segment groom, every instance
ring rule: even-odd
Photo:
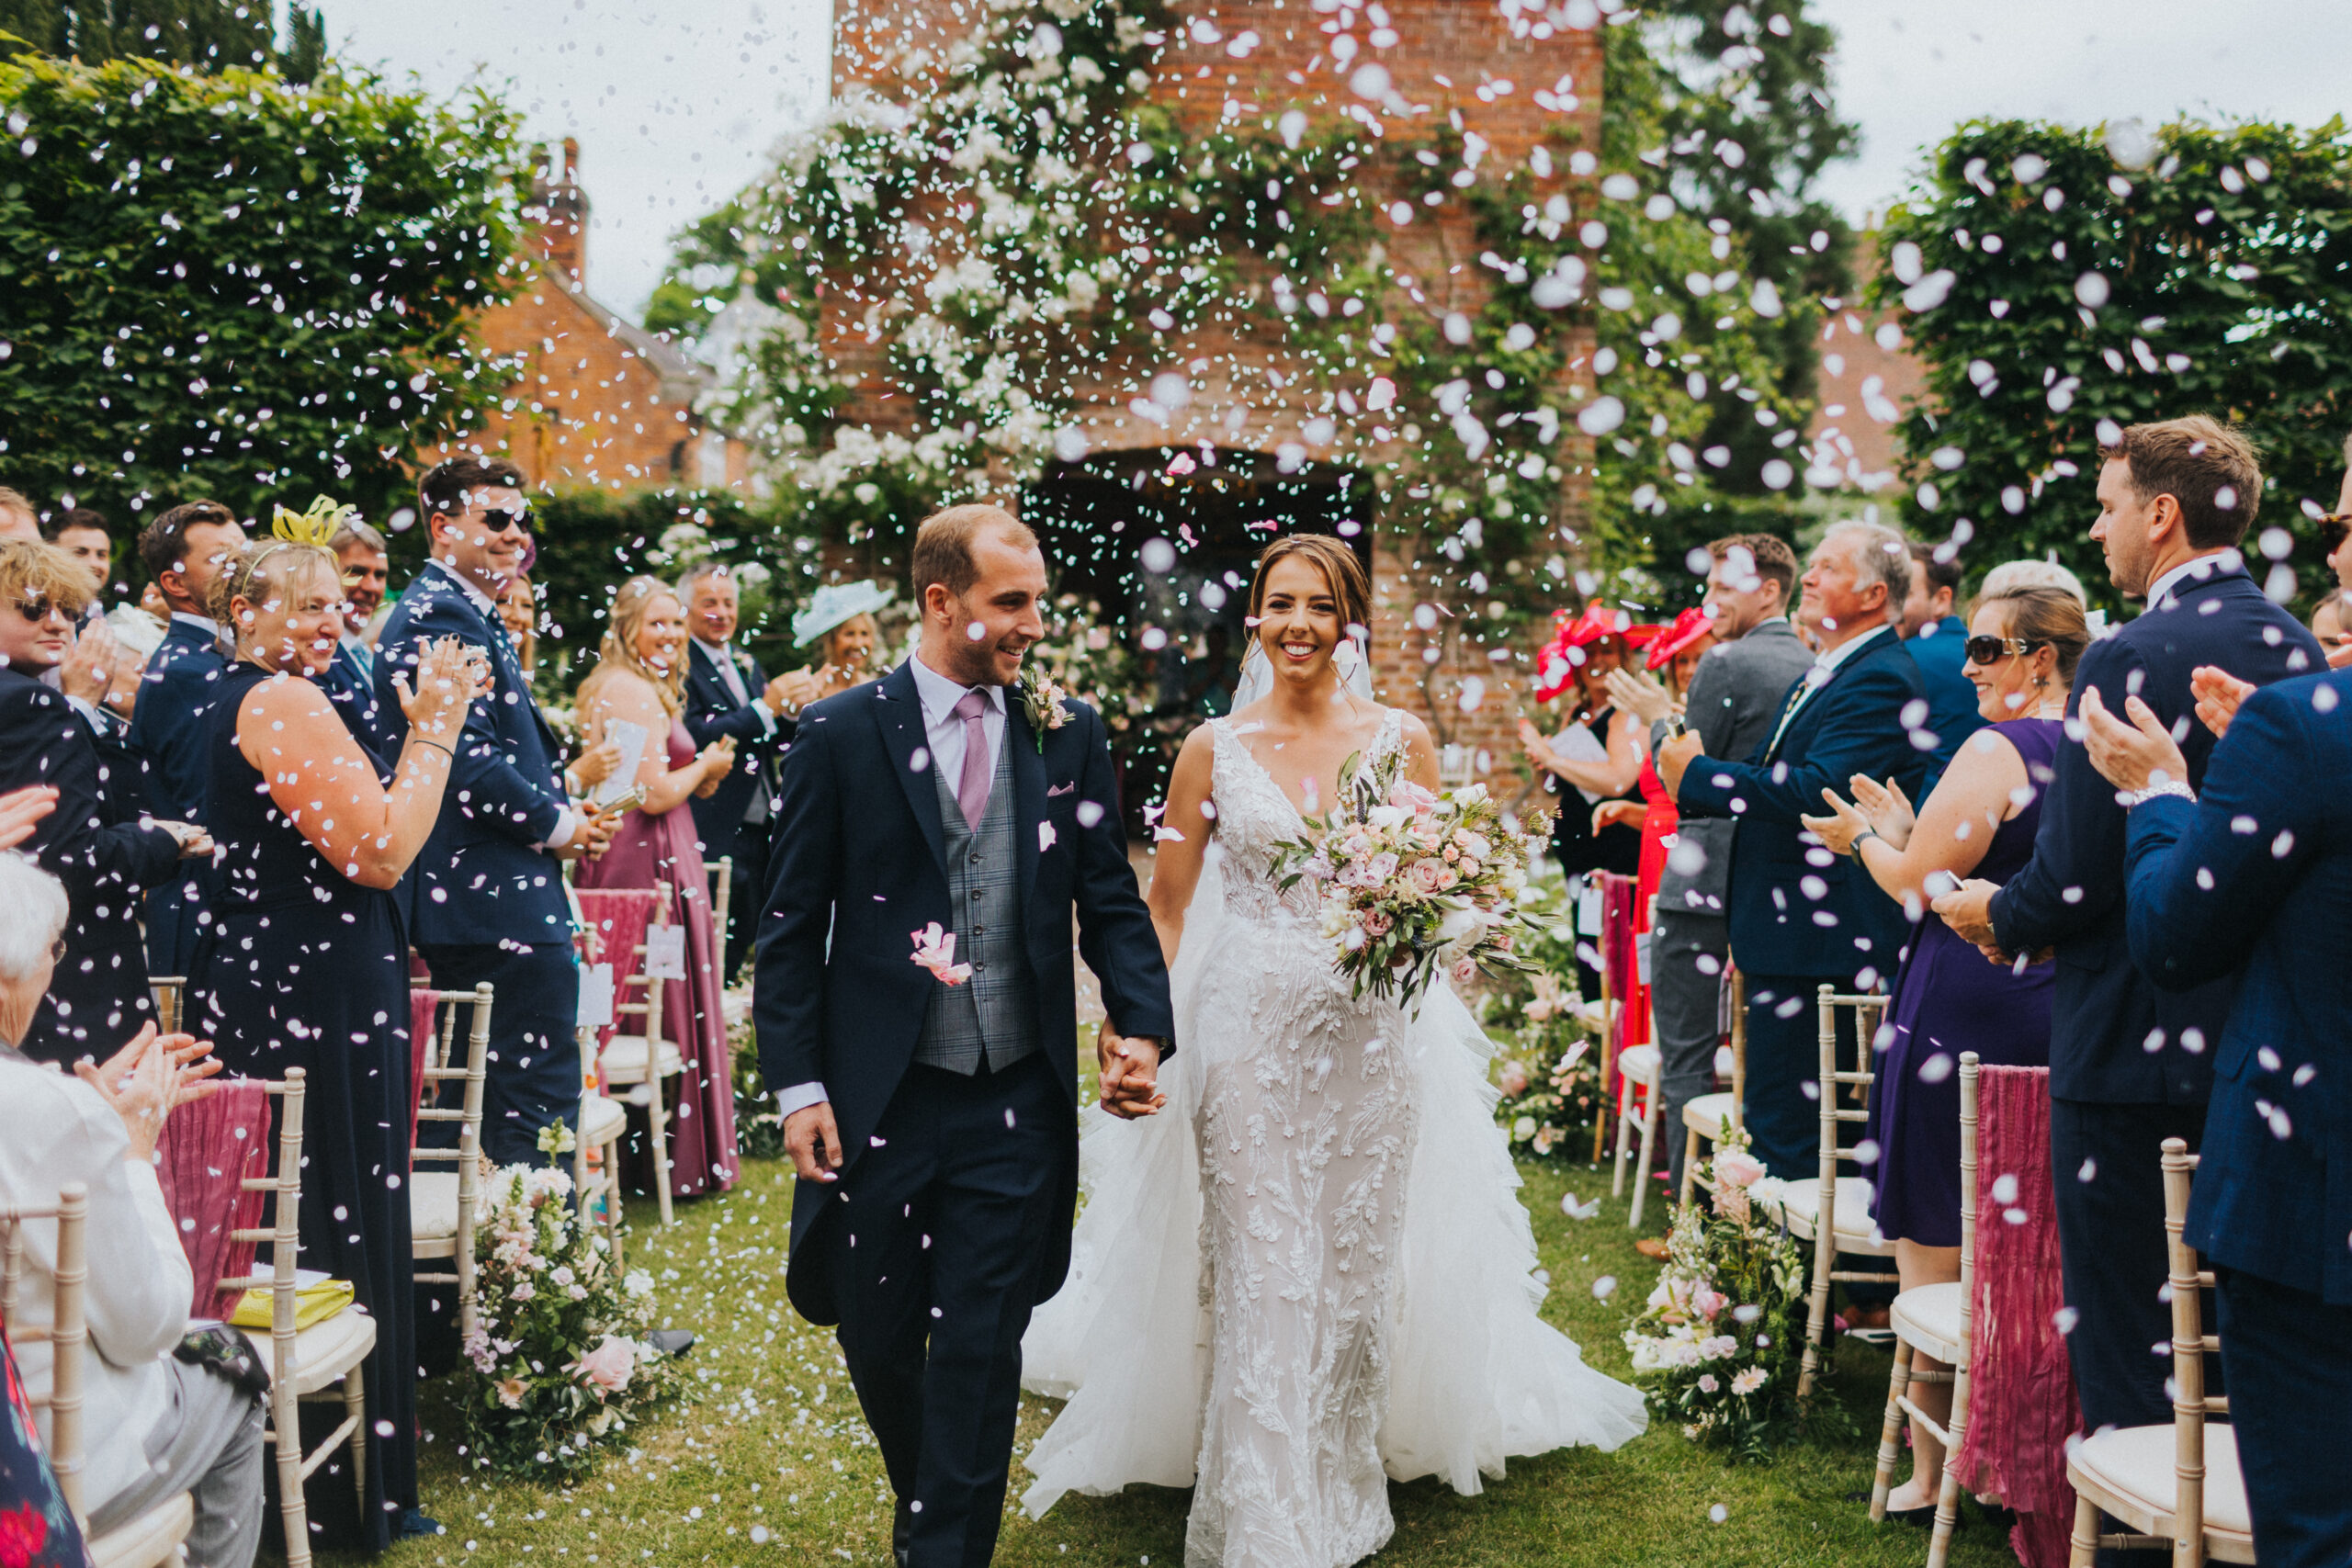
[[[1041,636],[1046,572],[1035,535],[999,507],[974,505],[945,510],[920,525],[911,583],[923,617],[918,652],[886,679],[808,707],[782,767],[770,890],[758,940],[755,1018],[765,1081],[779,1086],[786,1142],[798,1173],[786,1282],[793,1304],[813,1323],[832,1325],[898,1498],[894,1548],[911,1568],[982,1568],[991,1558],[1001,1516],[1017,1413],[1021,1340],[1034,1307],[1057,1291],[1068,1270],[1078,1178],[1076,1033],[1071,921],[1109,1015],[1097,1040],[1104,1106],[1124,1118],[1157,1110],[1156,1067],[1171,1047],[1172,1009],[1158,940],[1128,863],[1103,727],[1091,708],[1033,697],[1017,682],[1025,649]]]

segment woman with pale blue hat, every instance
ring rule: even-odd
[[[820,644],[821,664],[802,674],[810,684],[808,694],[796,694],[803,705],[842,693],[876,678],[875,660],[881,639],[875,614],[891,604],[892,590],[869,581],[821,586],[792,622],[797,647]]]

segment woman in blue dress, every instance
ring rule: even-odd
[[[232,1073],[277,1078],[295,1066],[307,1070],[300,1263],[348,1282],[376,1324],[375,1349],[364,1366],[368,1419],[366,1498],[354,1541],[322,1539],[314,1543],[379,1552],[394,1535],[424,1532],[417,1509],[414,1331],[408,1184],[411,1073],[407,942],[392,889],[434,828],[469,705],[489,684],[485,655],[446,638],[423,662],[414,692],[395,677],[411,728],[388,784],[316,680],[331,660],[342,632],[339,563],[300,520],[280,513],[280,538],[254,542],[215,587],[214,614],[236,643],[207,721],[220,886],[188,978],[189,1022]]]
[[[2043,793],[2049,784],[2075,668],[2090,637],[2082,604],[2064,591],[2035,587],[1982,600],[1973,608],[1964,669],[1988,726],[1970,736],[1916,816],[1898,786],[1855,776],[1850,802],[1825,789],[1831,814],[1804,821],[1833,852],[1855,855],[1886,894],[1903,903],[1916,929],[1880,1035],[1868,1137],[1876,1146],[1874,1219],[1882,1235],[1894,1241],[1901,1289],[1958,1280],[1960,1273],[1959,1055],[1973,1051],[1987,1065],[2047,1066],[2053,964],[1998,967],[1926,910],[1930,899],[1967,877],[2003,883],[2030,861]],[[1890,1497],[1889,1512],[1929,1516],[1936,1501],[1943,1457],[1940,1446],[1914,1422],[1915,1475]],[[1940,1418],[1950,1387],[1914,1387],[1914,1398]],[[1924,1371],[1941,1368],[1924,1356],[1914,1364]]]

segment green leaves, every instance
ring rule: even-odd
[[[334,493],[380,519],[405,500],[407,453],[466,422],[504,378],[471,338],[470,310],[509,294],[518,278],[517,149],[511,116],[485,96],[444,107],[360,75],[327,74],[309,88],[241,67],[201,76],[130,59],[96,67],[28,57],[0,67],[0,460],[17,487],[126,516],[209,495],[254,516],[285,494]]]
[[[1972,121],[1938,150],[1926,185],[1888,217],[1871,299],[1882,307],[1910,300],[1905,329],[1928,368],[1927,393],[1902,425],[1917,528],[1960,540],[1973,563],[2053,553],[2105,596],[2101,551],[2089,539],[2101,427],[2205,412],[2240,423],[2264,451],[2267,489],[2246,550],[2259,576],[2266,558],[2290,567],[2271,586],[2278,598],[2325,584],[2311,513],[2333,509],[2352,411],[2352,135],[2340,119],[2310,130],[2255,122],[2219,127],[2184,121],[2148,135],[2132,127],[2079,129],[2027,121]]]

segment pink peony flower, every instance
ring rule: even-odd
[[[1742,1149],[1720,1152],[1713,1163],[1713,1173],[1718,1182],[1733,1188],[1743,1189],[1749,1187],[1767,1174],[1766,1167],[1754,1156]]]
[[[926,929],[910,932],[915,950],[910,960],[931,972],[943,984],[955,987],[968,979],[972,971],[970,964],[955,963],[956,933],[944,930],[939,922],[932,922]]]
[[[597,1346],[582,1354],[572,1369],[589,1382],[610,1394],[626,1391],[635,1368],[636,1348],[632,1342],[623,1337],[607,1334]]]
[[[1696,1385],[1701,1392],[1707,1394],[1713,1394],[1721,1385],[1712,1373],[1702,1373],[1697,1381]]]

